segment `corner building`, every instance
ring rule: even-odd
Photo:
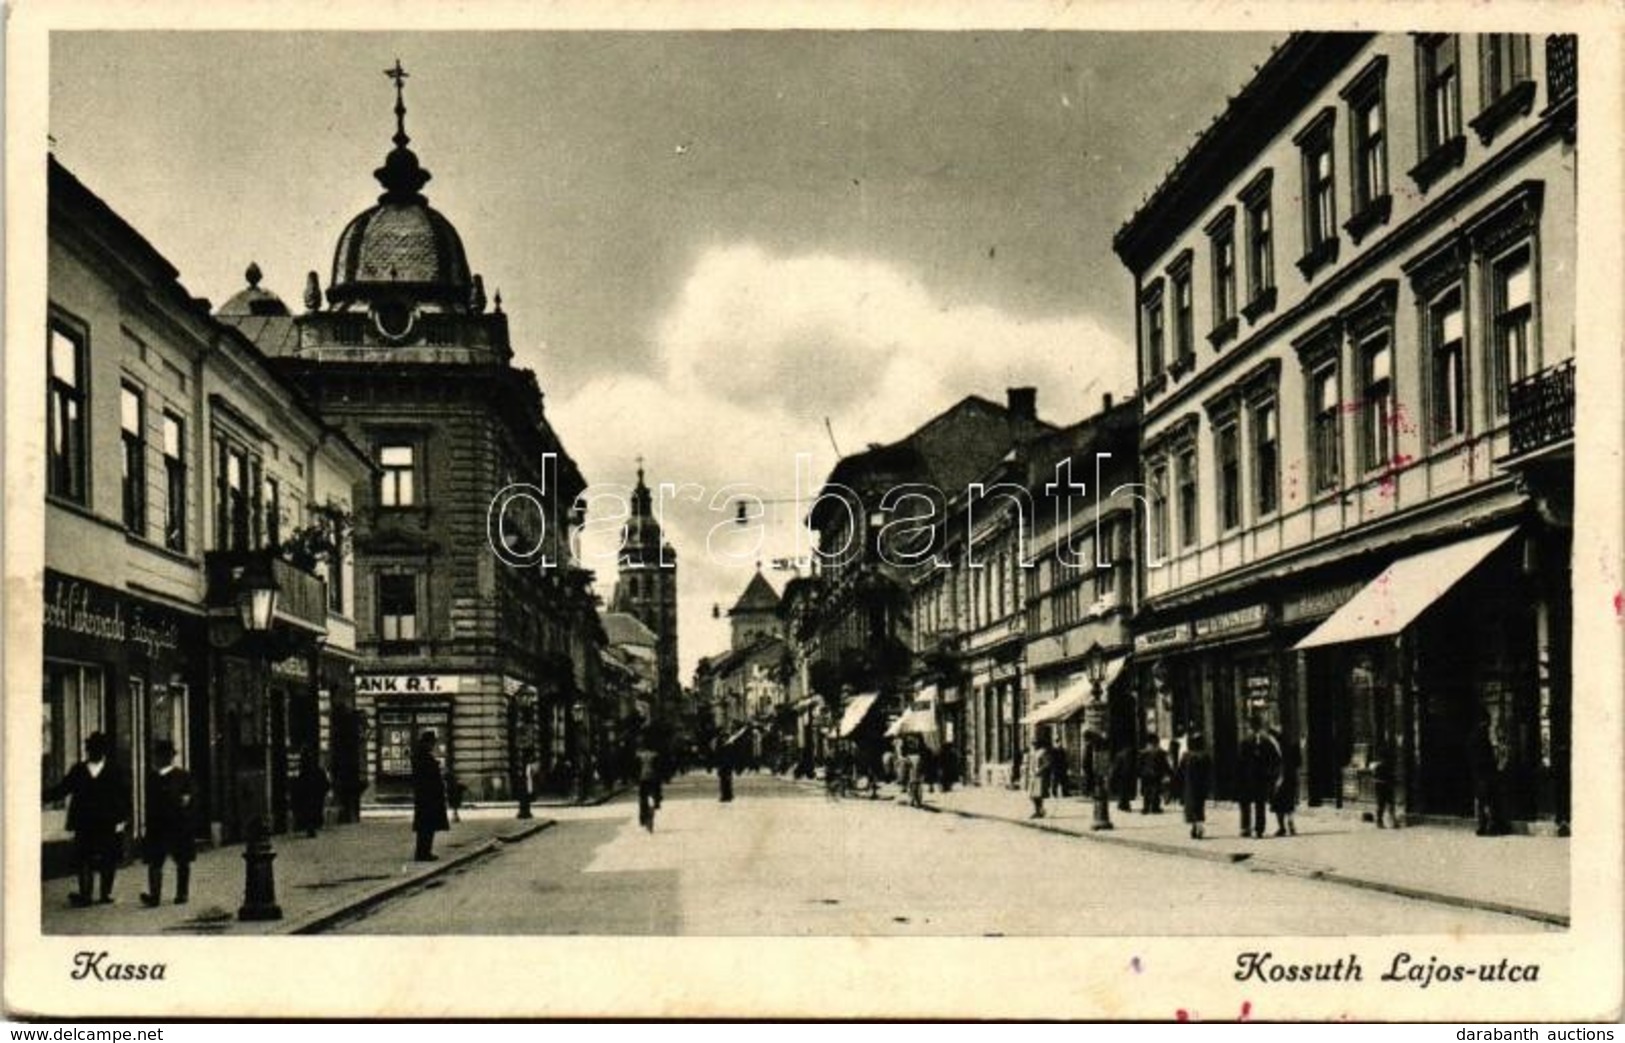
[[[1449,819],[1474,814],[1468,739],[1481,714],[1488,715],[1506,811],[1514,821],[1566,828],[1571,694],[1569,638],[1575,316],[1576,43],[1572,37],[1513,34],[1295,34],[1282,44],[1113,239],[1135,282],[1143,429],[1140,473],[1148,487],[1134,666],[1142,704],[1166,734],[1204,730],[1215,756],[1218,796],[1235,794],[1237,739],[1256,712],[1305,749],[1301,794],[1312,804],[1362,805],[1375,799],[1370,765],[1385,741],[1393,745],[1401,813]]]
[[[359,658],[353,683],[374,801],[409,798],[412,738],[424,729],[437,732],[447,764],[476,800],[509,798],[528,775],[544,786],[570,787],[590,758],[600,636],[588,573],[572,564],[569,535],[583,479],[546,417],[534,373],[514,367],[500,292],[488,304],[481,276],[472,273],[456,229],[421,193],[430,176],[410,149],[398,77],[394,147],[374,175],[385,191],[339,235],[325,296],[313,271],[307,279],[301,315],[271,306],[222,317],[246,333],[371,458],[375,475],[357,498],[353,536],[354,600],[340,609],[355,620]],[[488,512],[500,491],[519,482],[544,491],[540,499],[514,500],[502,517],[509,561],[546,559],[547,564],[515,565],[497,555],[488,532]]]

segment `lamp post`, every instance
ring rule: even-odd
[[[245,863],[244,901],[238,912],[238,919],[244,921],[281,920],[282,912],[276,900],[273,862],[276,856],[273,850],[263,808],[256,807],[256,814],[248,824],[246,845],[242,856]],[[279,591],[268,556],[256,556],[237,576],[235,599],[242,627],[252,640],[262,641],[273,627]],[[263,676],[266,656],[261,646],[256,652]],[[256,806],[261,802],[256,794]]]
[[[1109,830],[1113,828],[1109,811],[1110,796],[1108,786],[1110,770],[1110,754],[1101,720],[1103,716],[1102,697],[1106,671],[1106,657],[1100,643],[1094,642],[1084,656],[1085,671],[1091,686],[1091,703],[1087,711],[1094,739],[1090,753],[1093,782],[1093,813],[1092,830]]]
[[[529,774],[529,766],[532,757],[534,721],[537,701],[535,690],[526,684],[514,692],[510,698],[511,773],[518,807],[516,818],[523,820],[532,818],[532,791]]]

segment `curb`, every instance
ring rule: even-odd
[[[540,819],[528,825],[490,838],[475,848],[440,862],[423,871],[391,883],[379,889],[357,897],[335,907],[309,914],[284,926],[278,933],[286,935],[309,935],[318,934],[362,912],[434,879],[495,853],[507,845],[518,843],[557,824],[555,819]]]
[[[1173,844],[1107,834],[1103,831],[1079,832],[1037,821],[1029,821],[967,810],[926,805],[929,810],[945,812],[964,818],[998,822],[1060,836],[1142,850],[1147,852],[1244,866],[1250,870],[1324,882],[1460,908],[1519,917],[1565,928],[1572,926],[1568,915],[1495,901],[1478,899],[1346,874],[1333,869],[1319,869],[1308,865],[1242,853],[1206,851]]]

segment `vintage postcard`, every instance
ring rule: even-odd
[[[7,25],[4,995],[9,1017],[757,1017],[1171,1020],[1608,1020],[1621,1005],[1622,367],[1622,16],[1612,5],[990,4],[699,5],[87,4],[19,2]]]

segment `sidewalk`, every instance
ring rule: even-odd
[[[1239,835],[1239,808],[1231,802],[1210,802],[1206,809],[1206,840],[1192,841],[1179,804],[1170,804],[1161,816],[1111,810],[1113,831],[1092,831],[1093,803],[1077,796],[1047,800],[1044,819],[1030,819],[1031,803],[1021,790],[963,786],[949,793],[926,794],[926,809],[997,821],[1165,854],[1231,862],[1252,870],[1294,875],[1457,906],[1521,916],[1563,926],[1569,925],[1569,841],[1563,838],[1527,836],[1479,837],[1470,829],[1432,826],[1380,830],[1347,811],[1301,807],[1296,816],[1297,836],[1243,840]]]
[[[138,861],[120,869],[114,889],[115,904],[72,908],[67,895],[77,887],[71,878],[43,882],[42,933],[70,935],[250,935],[314,933],[333,920],[467,864],[507,844],[525,839],[554,824],[544,817],[522,822],[510,817],[466,818],[436,838],[436,862],[413,862],[413,834],[400,818],[331,827],[311,839],[295,833],[274,837],[276,894],[284,918],[266,922],[239,922],[235,916],[243,898],[245,870],[241,843],[201,851],[193,867],[189,905],[173,905],[175,877],[173,864],[165,866],[164,905],[147,909],[138,898],[146,888],[146,866]]]

